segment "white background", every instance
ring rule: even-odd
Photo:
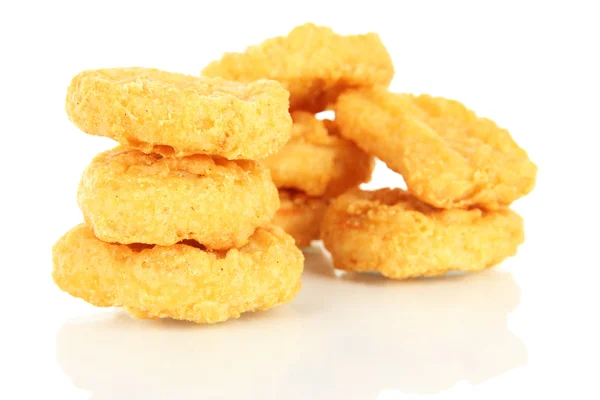
[[[0,284],[2,310],[0,398],[122,399],[129,398],[391,399],[398,398],[484,399],[556,395],[578,399],[598,398],[598,304],[599,259],[598,160],[600,65],[597,60],[600,34],[595,2],[387,2],[225,2],[163,2],[159,5],[122,2],[14,2],[0,5],[0,138],[2,278]],[[183,323],[136,321],[118,311],[97,309],[60,291],[51,280],[51,246],[66,230],[83,220],[74,200],[81,171],[96,153],[112,146],[111,140],[84,135],[69,123],[64,111],[64,97],[71,77],[83,69],[123,66],[145,66],[194,74],[224,51],[236,51],[309,21],[331,26],[340,33],[378,32],[392,55],[396,69],[393,90],[453,97],[509,129],[540,168],[535,192],[513,205],[525,217],[527,240],[516,257],[485,273],[466,277],[394,282],[371,276],[344,279],[333,275],[329,262],[319,250],[308,254],[303,292],[291,304],[215,326],[197,326]],[[379,165],[372,187],[402,185],[400,178]]]

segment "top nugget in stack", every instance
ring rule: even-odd
[[[398,279],[442,274],[450,270],[475,271],[495,265],[515,252],[524,239],[522,219],[507,207],[515,200],[529,193],[534,187],[537,168],[506,130],[455,101],[437,97],[390,93],[387,88],[394,74],[391,58],[376,34],[338,36],[329,28],[306,24],[291,31],[288,36],[269,39],[258,45],[248,47],[243,53],[226,53],[221,59],[210,64],[203,70],[203,75],[247,82],[262,78],[278,80],[289,91],[295,134],[284,150],[266,160],[280,191],[282,206],[275,220],[294,236],[301,247],[321,235],[336,268],[352,271],[377,271],[388,277]],[[371,192],[350,188],[370,179],[373,155],[403,176],[408,190],[387,189]],[[343,148],[332,145],[333,139],[345,145],[347,157],[335,157],[321,149],[327,144],[341,153]],[[335,121],[317,121],[311,114],[327,109],[335,110]],[[345,189],[352,189],[336,198],[329,207],[325,200],[340,195]]]
[[[78,191],[78,201],[86,222],[67,232],[53,247],[54,279],[60,288],[97,306],[121,306],[137,317],[156,319],[164,317],[210,323],[238,317],[243,312],[269,308],[292,299],[300,288],[303,258],[290,236],[277,227],[268,225],[279,205],[277,192],[267,169],[257,161],[279,150],[289,140],[291,124],[287,91],[274,81],[262,80],[246,84],[140,68],[118,68],[82,72],[73,79],[68,90],[66,109],[70,119],[84,132],[113,138],[122,145],[96,156],[84,173]]]
[[[255,79],[272,79],[281,83],[290,93],[290,106],[294,123],[292,138],[283,150],[269,157],[265,161],[279,190],[281,205],[274,221],[292,235],[300,247],[308,246],[311,241],[319,238],[321,221],[329,201],[351,188],[370,180],[375,163],[374,158],[350,141],[340,136],[335,121],[318,119],[314,114],[332,107],[340,93],[352,88],[367,88],[375,86],[387,86],[393,78],[394,70],[390,56],[377,34],[343,36],[337,34],[329,28],[317,26],[309,23],[295,28],[286,36],[269,39],[260,44],[248,47],[243,53],[226,53],[221,59],[210,64],[202,71],[202,75],[252,83]]]

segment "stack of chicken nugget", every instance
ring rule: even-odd
[[[315,114],[331,108],[340,92],[352,87],[370,87],[389,84],[393,76],[392,60],[377,34],[340,36],[328,28],[306,24],[292,30],[288,36],[270,39],[256,46],[248,47],[244,53],[226,53],[221,60],[213,62],[202,71],[202,75],[247,82],[265,78],[279,81],[290,93],[290,108],[293,121],[292,138],[281,151],[269,157],[265,161],[279,190],[281,204],[274,221],[294,237],[299,248],[309,246],[312,241],[320,238],[320,227],[326,209],[331,200],[352,188],[369,181],[375,165],[374,157],[368,154],[353,142],[341,136],[336,121],[319,119]]]
[[[279,81],[290,93],[290,105],[294,123],[292,139],[284,149],[268,158],[267,164],[280,191],[282,206],[274,221],[295,236],[298,245],[304,246],[320,235],[331,254],[336,268],[349,271],[375,271],[394,279],[439,275],[451,271],[476,271],[495,265],[514,254],[524,239],[522,218],[509,208],[512,202],[529,193],[534,187],[537,168],[506,130],[486,118],[482,118],[457,101],[427,95],[395,94],[386,89],[394,74],[390,56],[377,35],[339,36],[329,28],[306,24],[291,31],[288,36],[270,39],[241,53],[228,53],[205,68],[202,75],[247,82],[265,78]],[[360,190],[355,186],[369,180],[373,166],[373,157],[377,157],[404,178],[407,189]],[[313,114],[328,109],[335,110],[335,121],[319,121]]]
[[[68,90],[66,109],[70,119],[85,133],[113,138],[121,145],[97,155],[84,172],[78,191],[78,202],[86,222],[71,229],[53,246],[54,280],[61,289],[94,305],[123,307],[135,317],[155,319],[166,317],[203,323],[213,323],[239,317],[242,312],[266,309],[291,300],[300,289],[303,257],[291,237],[280,228],[269,224],[279,206],[279,198],[268,169],[258,161],[280,150],[290,138],[289,94],[279,83],[267,80],[243,83],[216,78],[196,77],[144,68],[117,68],[82,72],[73,79]]]

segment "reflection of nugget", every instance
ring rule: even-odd
[[[329,199],[310,197],[300,192],[284,190],[279,190],[279,196],[281,205],[274,218],[273,223],[281,227],[294,238],[297,246],[301,248],[310,246],[311,242],[319,239],[320,233],[320,228],[324,214],[329,203]]]
[[[282,150],[264,160],[265,164],[271,171],[272,178],[277,187],[301,190],[311,196],[321,196],[334,197],[349,189],[369,180],[375,165],[374,158],[363,152],[352,142],[338,136],[334,121],[321,121],[317,119],[310,113],[297,111],[292,113],[293,122],[292,138]]]
[[[86,220],[98,238],[108,242],[170,245],[186,239],[192,239],[212,249],[223,249],[243,246],[257,227],[265,224],[272,218],[279,205],[277,191],[265,167],[253,161],[233,161],[201,155],[197,155],[180,158],[169,158],[154,154],[146,154],[130,148],[118,147],[112,150],[99,154],[84,172],[79,189],[78,202]]]
[[[490,209],[497,209],[530,192],[534,187],[537,168],[529,159],[526,152],[515,143],[508,131],[498,127],[492,120],[481,118],[458,102],[441,98],[390,93],[384,89],[350,91],[340,96],[336,106],[336,119],[342,135],[354,141],[362,148],[380,158],[392,169],[402,174],[410,191],[423,201],[440,208],[479,206]]]
[[[479,209],[464,210],[460,209],[443,210],[432,208],[401,189],[382,189],[374,191],[351,191],[334,200],[326,212],[322,228],[322,236],[325,247],[330,251],[336,268],[353,271],[378,271],[389,278],[402,279],[411,277],[439,275],[451,270],[474,271],[490,267],[515,254],[517,248],[524,240],[522,219],[511,210],[483,211]]]
[[[224,251],[207,251],[195,243],[187,242],[166,247],[159,246],[110,244],[97,239],[89,228],[82,224],[73,228],[53,246],[54,280],[61,289],[94,305],[103,307],[122,306],[135,316],[146,318],[170,318],[194,321],[198,323],[213,323],[239,317],[242,312],[268,309],[278,304],[290,301],[301,287],[300,277],[303,267],[303,255],[294,245],[292,238],[277,227],[258,228],[245,247]]]
[[[292,109],[300,109],[315,112],[321,111],[334,101],[341,91],[355,87],[370,87],[376,85],[389,85],[394,73],[391,58],[377,34],[371,33],[365,35],[343,36],[337,35],[329,28],[306,24],[293,29],[288,36],[269,39],[258,45],[248,47],[244,53],[226,53],[221,59],[210,64],[201,72],[207,76],[220,76],[227,79],[247,82],[264,78],[278,80],[290,93],[290,105]]]
[[[141,150],[147,153],[154,152],[167,155],[208,154],[233,159],[261,159],[277,151],[289,140],[291,121],[288,110],[288,94],[278,82],[264,80],[245,84],[210,78],[204,78],[143,68],[115,68],[85,71],[74,77],[68,90],[66,109],[70,118],[80,129],[89,134],[111,137],[121,143]]]

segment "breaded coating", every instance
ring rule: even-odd
[[[301,192],[280,189],[279,196],[281,205],[274,218],[272,223],[282,228],[293,237],[297,246],[301,248],[310,247],[312,240],[320,240],[320,227],[326,210],[330,200],[326,198],[320,198],[310,197]]]
[[[84,172],[79,186],[78,203],[88,224],[99,239],[109,242],[157,244],[167,246],[188,239],[195,240],[210,249],[225,249],[244,246],[256,228],[269,222],[279,207],[278,195],[267,168],[258,162],[247,160],[232,161],[204,155],[196,155],[179,158],[164,157],[157,154],[146,154],[137,150],[121,146],[96,156]]]
[[[354,143],[339,136],[334,122],[329,120],[322,121],[317,119],[313,114],[301,111],[294,111],[292,115],[293,123],[292,138],[282,150],[272,155],[264,160],[265,165],[270,169],[273,180],[278,188],[296,189],[315,197],[335,197],[349,189],[370,180],[375,164],[375,159],[357,147]]]
[[[82,223],[67,232],[53,247],[53,280],[65,292],[100,307],[125,307],[133,316],[152,319],[167,318],[192,321],[198,323],[214,323],[237,317],[243,312],[267,309],[292,300],[301,287],[301,275],[303,268],[303,255],[295,246],[292,238],[276,226],[258,228],[245,247],[224,251],[207,251],[194,242],[185,242],[168,247],[147,245],[127,245],[106,243],[96,238],[91,229]]]
[[[351,91],[341,95],[335,107],[336,119],[341,135],[357,143],[359,147],[383,160],[389,167],[403,176],[409,190],[422,201],[439,208],[466,208],[475,206],[493,210],[508,206],[515,200],[529,193],[535,185],[537,166],[532,163],[527,154],[512,138],[508,131],[497,126],[493,121],[480,117],[457,101],[427,95],[393,94],[382,88]]]
[[[394,72],[391,58],[377,34],[371,33],[362,35],[342,36],[335,33],[329,28],[309,23],[295,28],[286,36],[269,39],[258,45],[250,46],[242,53],[225,53],[221,59],[210,64],[202,70],[203,75],[245,82],[249,82],[259,79],[272,79],[280,82],[290,93],[290,106],[292,110],[321,111],[334,102],[339,93],[350,88],[367,87],[378,85],[387,85],[391,82]]]
[[[246,84],[228,81],[218,78],[198,77],[146,68],[114,68],[84,71],[73,78],[68,90],[66,102],[66,111],[75,125],[88,134],[110,137],[122,144],[136,148],[146,153],[181,156],[193,154],[204,154],[232,159],[261,159],[280,150],[290,137],[291,121],[289,114],[289,94],[278,82],[261,80]]]
[[[524,241],[523,221],[519,215],[506,208],[494,211],[457,209],[443,210],[430,207],[402,189],[382,189],[374,191],[353,190],[334,200],[326,212],[322,228],[322,238],[325,246],[331,253],[335,268],[351,271],[377,271],[389,278],[404,279],[413,277],[441,275],[449,271],[477,271],[496,265],[506,258],[515,254],[518,246]]]

